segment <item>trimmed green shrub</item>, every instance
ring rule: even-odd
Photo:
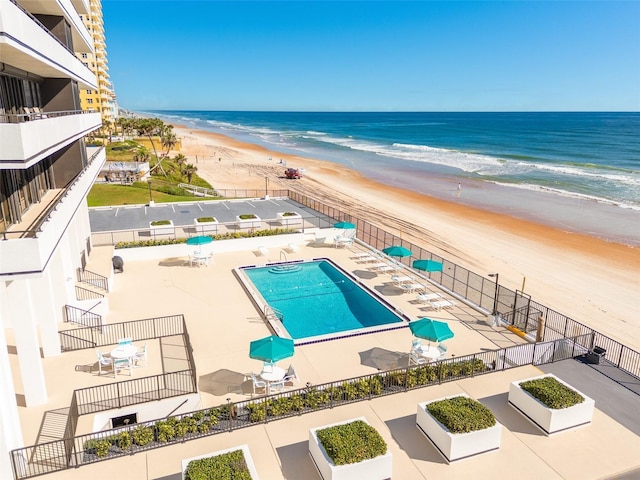
[[[128,450],[131,447],[132,443],[132,439],[130,434],[126,431],[122,432],[118,435],[117,445],[120,449],[124,450]]]
[[[460,396],[433,402],[427,405],[427,411],[442,424],[452,433],[467,433],[473,431],[482,430],[494,426],[496,422],[494,415],[489,409],[476,400],[465,396]]]
[[[159,220],[157,221],[153,221],[149,224],[152,226],[155,226],[170,225],[172,221],[168,220]]]
[[[387,445],[376,429],[361,420],[357,420],[347,424],[338,425],[315,431],[318,439],[335,465],[343,465],[356,463],[386,454],[387,450]]]
[[[284,217],[293,216],[297,216],[298,214],[294,212],[285,212],[281,215]]]
[[[185,480],[251,480],[251,476],[242,450],[237,450],[223,454],[190,461],[185,471]]]
[[[544,378],[535,379],[523,382],[519,384],[521,388],[530,394],[551,409],[564,409],[583,402],[584,398],[577,392],[552,377],[542,377]]]
[[[85,452],[91,454],[95,454],[98,442],[98,439],[88,439],[84,444],[84,448]]]
[[[263,237],[279,235],[295,233],[297,230],[293,228],[273,228],[275,229],[250,231],[242,231],[226,232],[223,234],[210,235],[215,241],[257,237]],[[117,242],[114,249],[134,248],[138,247],[159,246],[185,243],[187,239],[185,238],[178,238],[174,239],[159,239],[145,240],[130,242]]]
[[[144,426],[137,426],[131,433],[133,443],[139,446],[144,446],[150,443],[154,440],[154,435],[153,431],[150,427]]]
[[[200,217],[195,220],[200,223],[203,222],[215,222],[217,221],[215,217]]]
[[[239,219],[244,220],[253,219],[257,219],[257,215],[253,214],[242,214],[238,216]]]
[[[98,457],[106,457],[108,454],[112,445],[111,441],[107,439],[101,439],[103,440],[98,440],[96,443],[96,453]]]

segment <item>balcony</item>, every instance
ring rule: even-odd
[[[95,76],[73,53],[54,36],[34,17],[28,12],[12,2],[4,2],[0,17],[3,33],[3,39],[0,43],[0,57],[2,61],[15,67],[46,78],[73,78],[89,88],[95,88],[96,81]],[[79,40],[78,45],[78,51],[84,48],[89,52],[93,47],[87,47]],[[25,49],[24,45],[37,46],[34,50]]]
[[[87,194],[106,159],[105,148],[95,149],[95,151],[87,166],[66,189],[59,192],[47,203],[42,204],[36,219],[29,222],[30,230],[20,230],[22,224],[12,226],[8,231],[0,233],[0,238],[7,241],[0,241],[0,279],[12,279],[24,276],[41,274],[59,242],[62,233],[66,231],[70,221],[76,214],[79,205],[85,204]],[[47,202],[46,196],[43,202]]]
[[[30,120],[17,123],[0,123],[0,166],[7,168],[26,168],[36,163],[40,160],[79,138],[100,127],[101,123],[100,113],[83,113],[79,111],[68,111],[66,112],[48,112],[37,115],[21,115],[19,120]]]

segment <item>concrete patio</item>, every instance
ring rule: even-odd
[[[310,479],[319,477],[307,452],[308,428],[363,415],[382,433],[393,455],[393,479],[442,478],[446,479],[495,477],[504,478],[594,479],[608,478],[640,467],[640,436],[597,408],[591,425],[547,437],[506,403],[509,381],[539,375],[542,370],[529,366],[416,390],[259,425],[54,474],[48,478],[111,480],[119,471],[134,479],[180,479],[180,460],[244,443],[248,444],[261,479]],[[184,256],[171,256],[150,260],[126,262],[124,272],[115,275],[113,289],[108,295],[110,310],[108,324],[183,313],[193,349],[198,377],[217,372],[229,371],[229,383],[200,392],[201,408],[250,399],[250,384],[243,375],[261,370],[261,362],[248,358],[249,342],[271,333],[232,270],[238,266],[261,264],[271,261],[329,257],[412,319],[426,316],[448,322],[456,337],[447,341],[449,356],[459,356],[519,344],[526,341],[502,327],[490,327],[486,314],[464,304],[422,279],[417,280],[456,304],[455,308],[428,312],[415,296],[393,286],[389,274],[374,273],[354,256],[366,247],[336,248],[330,244],[309,242],[293,251],[284,246],[270,249],[270,256],[260,256],[254,251],[217,253],[213,244],[214,260],[206,267],[191,267],[188,263],[189,246],[184,245]],[[415,425],[416,403],[464,392],[486,404],[504,426],[501,450],[448,465]],[[294,364],[302,383],[316,384],[374,373],[380,368],[362,361],[362,355],[374,347],[386,352],[390,365],[405,366],[412,337],[408,328],[295,347],[295,355],[280,364]],[[35,444],[46,413],[67,408],[73,389],[113,382],[113,376],[97,376],[92,367],[97,359],[94,350],[82,350],[43,360],[50,400],[44,405],[20,409],[25,445]],[[157,342],[149,342],[149,367],[134,369],[134,378],[161,373],[166,361]],[[110,265],[113,247],[98,247],[93,250],[87,269],[99,271]],[[94,421],[83,417],[76,434],[91,433]],[[125,373],[116,380],[129,380]],[[76,328],[66,323],[59,328]]]

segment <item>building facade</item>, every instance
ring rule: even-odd
[[[75,53],[83,64],[93,71],[96,76],[97,84],[97,89],[84,89],[80,91],[81,107],[83,111],[95,111],[100,113],[104,123],[113,122],[117,116],[117,104],[114,89],[109,79],[106,43],[102,11],[101,0],[88,0],[89,6],[89,13],[81,15],[86,28],[90,32],[94,47],[92,52],[79,51]]]
[[[94,54],[93,39],[80,17],[89,13],[89,0],[0,0],[0,327],[0,478],[13,478],[8,452],[23,445],[17,405],[17,392],[25,406],[46,403],[48,396],[42,365],[43,358],[61,355],[57,324],[63,320],[64,306],[75,297],[76,270],[83,266],[90,249],[90,230],[86,197],[105,160],[105,149],[85,146],[85,136],[101,127],[100,113],[82,112],[79,92],[100,88],[95,74],[76,57],[75,52]],[[11,362],[19,363],[19,374],[12,375]]]

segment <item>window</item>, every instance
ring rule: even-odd
[[[93,99],[89,98],[88,100],[87,98],[87,103],[90,104],[92,104],[93,103]]]
[[[88,94],[92,94],[92,90],[91,89],[87,89],[89,90],[86,90],[87,95]]]
[[[82,59],[87,59],[88,57],[87,53],[82,53]]]

